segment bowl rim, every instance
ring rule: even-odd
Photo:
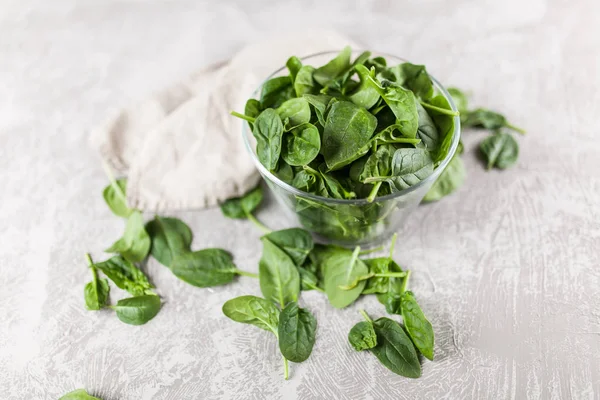
[[[414,185],[400,191],[376,198],[370,202],[365,198],[357,199],[338,199],[325,197],[302,191],[283,181],[262,165],[257,155],[250,142],[249,137],[252,133],[246,120],[242,122],[242,134],[245,146],[261,175],[286,191],[299,196],[320,202],[349,205],[365,205],[388,201],[404,196],[436,180],[445,169],[454,156],[459,145],[461,134],[460,116],[453,116],[455,129],[454,136],[448,153],[431,175]],[[432,81],[434,86],[448,101],[453,112],[458,110],[451,96],[445,87],[440,84],[432,75],[428,74]],[[286,64],[271,73],[266,79],[265,78],[253,92],[251,98],[258,98],[264,83],[276,76],[286,69]],[[352,55],[366,51],[370,51],[371,55],[380,56],[393,59],[402,62],[409,62],[403,58],[386,53],[360,49],[358,50],[352,50]],[[299,58],[303,61],[326,55],[337,55],[342,50],[334,50],[332,51],[324,51],[307,55]]]

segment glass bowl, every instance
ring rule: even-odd
[[[399,192],[377,198],[370,203],[365,199],[355,199],[349,200],[328,198],[304,192],[281,180],[262,165],[257,156],[256,149],[256,141],[247,123],[243,123],[243,137],[247,148],[257,168],[278,201],[283,207],[293,222],[303,227],[313,234],[318,242],[349,247],[359,246],[367,248],[379,245],[390,238],[392,234],[398,231],[418,205],[454,155],[460,141],[460,117],[454,117],[455,130],[450,150],[445,158],[429,177],[410,187]],[[323,65],[339,53],[336,51],[318,53],[303,57],[302,61],[314,66]],[[436,91],[447,99],[453,111],[458,111],[448,91],[434,78],[430,76]],[[406,60],[387,54],[372,52],[372,57],[384,56],[390,65],[396,65]],[[272,78],[289,74],[287,68],[283,66],[268,77],[265,81]],[[262,84],[251,97],[259,99]],[[355,58],[362,51],[353,51],[351,56]]]

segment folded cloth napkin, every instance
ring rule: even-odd
[[[249,45],[228,61],[212,65],[136,104],[123,110],[100,127],[92,131],[91,142],[106,163],[120,174],[128,176],[127,194],[129,206],[148,211],[159,211],[203,208],[215,205],[229,198],[240,196],[258,183],[259,175],[244,145],[242,134],[242,121],[229,115],[230,110],[243,111],[246,100],[268,75],[283,65],[291,55],[302,56],[328,50],[338,50],[353,43],[337,33],[326,31],[313,31],[294,36],[279,36]]]

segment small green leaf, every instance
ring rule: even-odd
[[[308,231],[300,228],[291,228],[283,230],[274,231],[264,236],[264,237],[284,251],[292,260],[296,266],[301,266],[310,252],[312,251],[314,244],[312,237]]]
[[[344,101],[338,101],[333,104],[328,114],[324,129],[321,150],[328,168],[332,170],[341,168],[364,155],[369,149],[365,147],[375,130],[377,123],[377,119],[370,113],[366,110],[350,102]]]
[[[142,325],[148,322],[158,314],[161,306],[160,298],[155,295],[144,295],[123,299],[118,301],[116,306],[112,307],[115,309],[118,318],[123,322],[132,325]]]
[[[73,391],[66,394],[59,398],[59,400],[101,400],[103,399],[89,395],[86,390],[82,389],[78,389]]]
[[[317,95],[307,94],[302,95],[309,103],[309,104],[313,106],[318,121],[321,126],[324,127],[326,122],[327,110],[329,104],[333,98],[330,96],[322,94]]]
[[[494,167],[501,169],[505,169],[515,164],[517,160],[519,152],[518,144],[511,134],[504,133],[496,133],[481,141],[480,148],[487,161],[487,168],[490,169]]]
[[[135,210],[129,215],[123,236],[107,249],[106,252],[113,253],[119,253],[125,258],[133,263],[142,261],[148,254],[151,244],[150,238],[144,227],[144,221],[141,212]]]
[[[171,266],[172,272],[180,279],[194,286],[203,288],[227,284],[231,282],[237,272],[237,270],[230,253],[221,249],[214,248],[181,254],[173,259]]]
[[[334,80],[344,74],[350,67],[351,47],[345,47],[336,57],[323,66],[316,69],[313,74],[314,80],[323,86],[326,86]]]
[[[282,311],[279,317],[278,331],[279,335],[279,347],[283,356],[290,361],[299,363],[305,361],[311,354],[315,341],[317,323],[315,318],[308,310],[298,307],[297,303],[291,301]]]
[[[358,246],[353,253],[345,249],[336,250],[323,261],[322,270],[324,281],[324,288],[330,302],[335,308],[343,308],[353,303],[360,295],[366,284],[365,280],[359,281],[351,290],[345,290],[339,287],[348,286],[352,284],[360,277],[365,275],[369,272],[365,263],[357,257],[360,249]]]
[[[257,155],[260,162],[269,170],[275,170],[281,153],[282,139],[284,129],[283,122],[275,110],[271,108],[267,108],[254,120],[253,134],[257,141]]]
[[[105,306],[107,302],[110,289],[107,279],[102,278],[87,283],[84,289],[84,296],[87,310],[99,310]]]
[[[307,165],[316,158],[319,153],[321,145],[321,139],[318,129],[313,125],[309,123],[305,123],[293,129],[284,135],[282,146],[281,156],[286,163],[292,166],[300,166]]]
[[[422,200],[428,202],[436,201],[450,194],[462,186],[466,177],[466,170],[462,160],[457,153],[452,159]]]
[[[468,97],[464,92],[459,89],[451,87],[447,89],[453,100],[458,110],[461,114],[461,122],[462,120],[463,114],[467,113],[468,107]]]
[[[120,256],[115,256],[106,261],[94,264],[95,267],[101,271],[118,287],[126,291],[135,296],[143,295],[152,289],[153,287],[149,282],[145,274],[129,261]]]
[[[263,199],[263,191],[260,184],[253,189],[241,197],[229,199],[221,204],[221,210],[224,215],[230,218],[237,219],[245,219],[260,205]]]
[[[350,331],[348,335],[348,339],[353,348],[357,351],[359,351],[371,349],[377,345],[377,338],[372,322],[368,321],[363,321],[356,324]]]
[[[289,120],[288,127],[295,127],[300,125],[309,123],[311,114],[309,104],[306,99],[301,97],[299,98],[293,98],[286,101],[277,108],[277,112],[282,121]]]
[[[421,376],[421,368],[419,360],[413,344],[404,330],[396,321],[384,317],[378,319],[373,323],[377,338],[377,345],[370,350],[379,360],[382,364],[393,372],[399,375],[411,378],[417,378]]]
[[[154,216],[156,218],[146,224],[146,229],[151,239],[151,253],[154,258],[162,264],[169,267],[174,257],[180,254],[189,252],[192,241],[192,233],[189,227],[182,221],[175,218]]]
[[[271,302],[255,296],[247,295],[229,300],[223,304],[222,311],[226,316],[234,321],[253,325],[265,330],[270,331],[276,335],[278,334],[279,315],[280,313],[276,306]]]
[[[300,279],[298,271],[292,259],[281,249],[267,238],[263,236],[263,251],[262,256],[259,262],[259,280],[261,292],[266,299],[285,307],[286,304],[293,301],[297,301],[300,289]]]
[[[107,186],[103,191],[103,196],[105,201],[113,213],[118,216],[126,218],[135,210],[129,208],[127,204],[126,193],[127,179],[118,179]]]
[[[434,92],[433,84],[428,74],[424,65],[417,65],[405,62],[389,69],[395,75],[397,83],[413,91],[416,96],[423,100],[428,100],[433,96]]]
[[[414,344],[421,353],[428,359],[433,360],[434,356],[434,334],[432,326],[423,313],[415,298],[413,293],[410,291],[406,291],[401,295],[402,311],[402,315],[405,326]]]
[[[373,87],[368,78],[370,76],[374,79],[374,70],[370,71],[365,68],[360,68],[356,70],[360,80],[359,86],[357,87],[352,95],[348,98],[355,104],[366,109],[369,109],[375,105],[380,98],[378,91]]]
[[[290,74],[290,78],[293,85],[299,71],[302,67],[302,63],[300,59],[296,56],[292,56],[287,60],[286,65]]]
[[[296,76],[294,83],[294,90],[297,97],[318,92],[318,88],[316,83],[313,78],[313,74],[316,68],[306,65],[301,67]]]
[[[294,92],[291,80],[289,76],[282,76],[280,77],[276,77],[269,80],[264,83],[261,90],[261,96],[260,101],[261,105],[261,109],[276,108],[285,101],[292,97]]]

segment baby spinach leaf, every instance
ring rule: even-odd
[[[300,166],[309,164],[319,153],[321,145],[321,139],[318,129],[313,125],[309,123],[305,123],[293,129],[284,136],[281,156],[285,162],[292,166]]]
[[[401,295],[402,311],[402,315],[405,326],[414,344],[423,355],[430,360],[433,360],[434,356],[434,334],[432,326],[423,313],[415,298],[413,293],[410,291],[406,291]]]
[[[432,119],[427,112],[420,103],[416,103],[419,119],[419,123],[417,133],[417,137],[421,139],[422,143],[427,150],[436,154],[439,150],[440,145],[441,147],[442,138],[440,138],[437,128],[434,123]]]
[[[418,97],[423,100],[428,100],[433,96],[434,92],[433,84],[428,74],[424,65],[417,65],[406,62],[398,65],[389,69],[395,77],[397,83],[411,90]]]
[[[73,391],[66,394],[59,398],[59,400],[102,400],[102,399],[90,395],[83,389],[78,389]]]
[[[180,279],[194,286],[203,288],[227,284],[233,280],[234,276],[238,271],[229,252],[221,249],[213,248],[193,252],[180,254],[172,260],[171,267],[172,272]]]
[[[291,184],[294,178],[295,173],[291,166],[282,159],[280,159],[277,170],[274,173],[278,178],[285,182],[289,184]]]
[[[140,296],[119,300],[115,306],[111,306],[116,312],[118,318],[124,323],[132,325],[142,325],[148,322],[158,314],[161,306],[160,298],[155,295],[144,295]]]
[[[349,290],[340,289],[340,286],[348,286],[353,283],[356,279],[368,273],[368,269],[364,262],[357,257],[361,249],[357,246],[353,253],[348,250],[335,250],[323,263],[324,288],[330,302],[335,308],[343,308],[354,302],[360,295],[366,283],[364,280],[358,282],[356,286]]]
[[[295,56],[292,56],[287,60],[286,65],[290,74],[290,78],[292,82],[293,85],[294,83],[297,75],[299,71],[302,67],[302,63],[300,59]]]
[[[318,278],[313,271],[312,271],[303,266],[297,267],[300,276],[301,284],[301,291],[316,290],[323,291],[319,286],[319,282]]]
[[[150,238],[144,227],[144,223],[142,213],[136,210],[129,215],[123,236],[107,249],[106,252],[113,253],[118,253],[131,262],[140,262],[145,258],[149,251],[151,243]]]
[[[262,256],[259,262],[259,281],[262,294],[267,299],[279,304],[283,307],[288,303],[293,301],[297,301],[300,289],[300,279],[298,271],[292,259],[281,249],[267,238],[263,236],[263,251]]]
[[[444,96],[439,95],[434,97],[427,103],[421,103],[427,110],[438,130],[438,135],[440,144],[437,151],[432,156],[434,162],[437,166],[447,156],[451,146],[455,131],[454,120],[454,116],[445,113],[452,110],[450,104]]]
[[[417,101],[413,92],[409,90],[397,85],[392,82],[385,80],[380,84],[376,79],[368,75],[367,78],[369,84],[375,89],[392,111],[396,118],[396,122],[400,127],[400,131],[405,137],[412,138],[416,137],[418,126],[418,122]],[[357,66],[357,71],[363,70],[364,75],[366,67],[362,66]]]
[[[146,229],[151,239],[151,248],[150,252],[155,259],[165,266],[169,267],[172,261],[177,255],[191,251],[192,233],[189,227],[182,221],[175,218],[165,217],[161,217],[157,215],[154,219],[146,224]]]
[[[451,87],[451,88],[446,89],[451,96],[457,108],[461,115],[461,122],[463,122],[463,115],[467,113],[468,109],[468,98],[466,94],[459,89]]]
[[[464,120],[461,120],[465,127],[471,127],[482,128],[490,130],[498,130],[502,128],[508,128],[522,134],[526,134],[524,130],[508,123],[505,116],[489,109],[479,108],[472,111],[468,111],[465,115]]]
[[[306,168],[297,173],[292,182],[292,185],[297,188],[306,192],[312,193],[323,196],[329,196],[324,182],[321,176],[318,172],[307,166],[304,167]]]
[[[420,149],[400,148],[395,151],[392,161],[392,173],[391,177],[370,177],[365,179],[365,183],[373,183],[381,181],[388,182],[393,192],[401,191],[416,184],[426,178],[433,173],[433,164],[427,151]]]
[[[380,277],[374,276],[368,280],[361,294],[387,293],[389,285],[389,277]],[[370,273],[377,274],[384,274],[389,272],[390,259],[386,257],[379,257],[381,258],[365,259],[363,260],[369,269]]]
[[[261,90],[261,96],[260,101],[262,109],[272,108],[276,108],[284,102],[293,96],[293,89],[292,82],[289,76],[282,76],[280,77],[276,77],[269,80],[264,83]]]
[[[368,76],[370,75],[374,80],[375,74],[375,70],[374,68],[369,71],[365,68],[361,68],[356,70],[360,80],[360,84],[355,90],[353,94],[349,96],[350,101],[357,105],[366,109],[370,109],[372,107],[376,104],[380,97],[378,92],[369,81]]]
[[[382,364],[393,372],[399,375],[411,378],[417,378],[421,376],[421,368],[418,357],[413,344],[401,326],[397,322],[385,317],[377,319],[373,324],[377,337],[377,345],[370,350],[379,360]]]
[[[352,190],[348,189],[331,173],[326,172],[326,164],[324,163],[319,166],[319,172],[327,189],[329,197],[340,199],[351,199],[356,197],[356,194]]]
[[[262,237],[267,239],[286,253],[291,259],[296,266],[302,266],[308,255],[312,250],[314,245],[312,237],[308,231],[300,228],[291,228],[283,230],[274,231]]]
[[[297,97],[301,97],[305,95],[318,92],[318,88],[316,83],[313,78],[313,74],[316,68],[306,65],[301,67],[296,76],[293,87],[294,87],[294,91]]]
[[[87,310],[99,310],[107,304],[110,289],[107,279],[98,279],[96,267],[95,267],[89,254],[86,254],[88,265],[92,272],[93,279],[85,285],[84,292],[84,297]]]
[[[350,67],[351,48],[348,46],[343,49],[336,57],[323,66],[315,70],[313,74],[314,80],[323,86],[326,86],[336,79],[344,74]]]
[[[248,99],[245,105],[244,114],[248,117],[250,117],[254,119],[259,116],[262,110],[262,108],[261,104],[258,100],[251,98],[249,99]],[[253,130],[253,128],[254,124],[252,122],[248,121],[251,130]]]
[[[427,193],[422,201],[429,202],[436,201],[450,194],[459,188],[464,182],[466,175],[466,171],[462,159],[456,154],[451,160],[447,166]]]
[[[253,325],[278,335],[278,331],[279,317],[280,313],[276,306],[271,302],[262,298],[249,295],[245,295],[226,301],[221,309],[226,316],[234,321]]]
[[[501,169],[505,169],[516,163],[518,157],[519,149],[518,144],[514,138],[510,134],[498,132],[488,137],[481,142],[480,149],[487,161],[487,168],[490,169],[494,167]]]
[[[328,114],[324,129],[321,152],[329,169],[332,170],[339,169],[366,154],[369,148],[364,148],[375,130],[377,124],[377,120],[374,116],[364,109],[350,102],[344,101],[338,101],[332,105],[331,109]]]
[[[302,95],[309,103],[309,104],[313,106],[318,121],[321,126],[325,126],[326,118],[326,114],[327,108],[329,104],[333,98],[330,96],[322,94],[317,95],[307,94]]]
[[[257,155],[260,161],[267,169],[272,170],[276,169],[280,155],[282,138],[284,129],[282,120],[274,109],[267,108],[258,116],[254,122],[253,134],[257,141]]]
[[[289,119],[289,127],[295,127],[309,122],[311,114],[309,104],[305,98],[299,97],[301,98],[294,98],[286,101],[282,104],[276,110],[282,121]]]
[[[126,193],[127,179],[119,179],[117,180],[112,180],[110,184],[103,190],[103,198],[113,213],[118,216],[126,218],[135,210],[128,207]]]
[[[252,190],[240,197],[229,199],[221,204],[221,210],[224,215],[230,218],[237,219],[243,219],[248,218],[248,215],[252,213],[261,203],[263,199],[263,192],[262,188],[259,184]]]
[[[145,274],[129,261],[121,256],[115,256],[101,263],[95,263],[94,266],[107,276],[118,288],[125,290],[134,296],[138,296],[149,293],[153,287],[149,282]]]
[[[367,321],[363,321],[356,324],[350,331],[348,335],[348,339],[353,348],[357,351],[359,351],[371,349],[377,345],[377,338],[372,322]]]
[[[389,278],[387,292],[378,294],[377,295],[378,300],[385,306],[386,310],[389,314],[401,314],[401,296],[404,292],[406,288],[410,274],[410,271],[406,271],[407,275],[403,278]],[[388,265],[389,272],[403,272],[401,267],[396,263],[392,259]]]
[[[308,310],[298,307],[297,302],[291,302],[282,310],[279,319],[278,329],[279,337],[279,347],[282,355],[291,362],[304,362],[311,354],[315,341],[317,322],[313,315]]]

